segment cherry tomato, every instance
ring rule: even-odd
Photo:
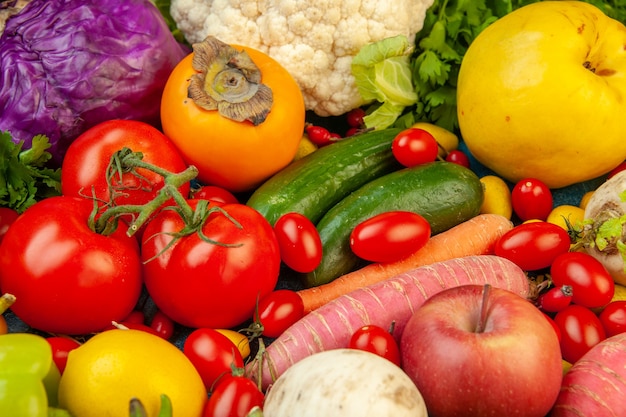
[[[510,260],[526,271],[533,271],[548,267],[558,255],[568,252],[570,247],[570,238],[567,232],[563,228],[551,223],[540,221],[521,224],[506,232],[496,243],[494,247],[494,251],[496,255]]]
[[[211,185],[204,185],[196,189],[191,189],[191,198],[196,199],[202,199],[224,204],[229,203],[237,203],[239,202],[236,196],[226,189],[225,188]]]
[[[585,307],[575,304],[571,304],[556,314],[554,320],[560,330],[562,336],[560,343],[563,359],[573,364],[585,354],[591,348],[606,338],[606,334],[598,316],[589,309]]]
[[[451,150],[446,156],[445,160],[449,162],[456,163],[463,166],[467,168],[470,168],[470,163],[469,158],[467,154],[460,150]]]
[[[257,211],[243,204],[224,204],[209,215],[202,228],[203,237],[196,232],[177,239],[172,233],[180,232],[185,224],[177,211],[163,210],[149,222],[143,235],[141,251],[145,285],[157,308],[177,323],[190,327],[232,328],[251,318],[259,298],[271,292],[276,287],[281,263],[278,243],[270,223]],[[191,207],[197,207],[203,200],[188,200]]]
[[[554,287],[539,295],[536,304],[543,312],[555,313],[562,310],[571,303],[573,291],[571,285],[560,285]]]
[[[346,120],[349,126],[353,128],[362,128],[364,125],[364,118],[366,114],[365,110],[361,108],[356,108],[349,111],[346,115]]]
[[[248,191],[291,162],[298,148],[305,127],[305,104],[300,88],[288,71],[265,53],[252,48],[236,46],[236,50],[245,50],[262,74],[261,82],[272,90],[273,102],[271,110],[264,121],[256,125],[248,121],[240,122],[229,119],[214,110],[205,110],[188,97],[188,89],[192,76],[197,73],[192,64],[194,52],[181,60],[170,74],[163,91],[161,103],[161,120],[164,133],[177,145],[187,162],[196,166],[199,170],[198,179],[203,183],[221,186],[232,192]]]
[[[61,336],[54,336],[45,338],[51,347],[53,360],[61,374],[65,369],[69,352],[81,346],[81,344],[76,340],[72,338]]]
[[[551,191],[546,184],[540,180],[533,178],[527,178],[521,180],[514,185],[511,194],[513,210],[522,221],[533,220],[546,220],[553,208],[553,196]]]
[[[145,320],[145,316],[143,311],[137,310],[133,310],[127,317],[122,320],[123,323],[132,323],[143,324]]]
[[[263,335],[274,338],[279,336],[291,325],[304,316],[304,307],[302,299],[295,291],[284,289],[280,289],[270,293],[260,299],[258,305],[258,320],[263,326]]]
[[[0,207],[0,244],[4,236],[7,232],[11,224],[16,220],[18,216],[18,212],[10,208],[6,207]]]
[[[204,409],[203,417],[246,417],[254,407],[262,407],[264,400],[264,395],[253,381],[243,376],[228,375],[220,379],[212,391]]]
[[[160,310],[157,310],[153,316],[150,322],[150,328],[154,330],[159,336],[168,341],[172,336],[174,332],[174,321],[170,318]]]
[[[291,212],[283,215],[275,222],[274,229],[280,250],[281,260],[290,268],[298,272],[305,273],[313,271],[320,263],[322,256],[322,243],[318,232],[314,224],[305,216],[296,212]]]
[[[169,171],[177,173],[185,170],[187,165],[173,143],[161,132],[149,124],[132,120],[110,120],[99,124],[82,133],[69,147],[63,161],[61,171],[62,178],[61,185],[63,194],[69,196],[91,196],[93,192],[97,198],[104,202],[109,201],[110,194],[106,173],[112,154],[125,147],[143,154],[142,160]],[[144,204],[154,199],[164,184],[164,178],[160,174],[144,169],[137,169],[137,176],[127,172],[123,173],[121,183],[116,174],[112,178],[113,187],[124,186],[123,193],[119,193],[114,199],[117,204]],[[190,184],[186,183],[178,189],[185,196],[189,194]]]
[[[127,236],[125,224],[121,221],[116,231],[107,236],[94,232],[89,226],[89,219],[93,209],[93,202],[89,199],[66,196],[56,196],[41,200],[22,213],[9,229],[0,247],[0,289],[16,296],[17,301],[11,307],[12,311],[27,324],[36,329],[47,332],[74,335],[100,331],[109,325],[112,320],[121,321],[133,310],[140,296],[142,287],[141,263],[137,239]]]
[[[330,131],[324,127],[315,125],[307,125],[305,129],[309,138],[309,140],[319,147],[323,147],[332,143],[332,137]]]
[[[352,231],[350,237],[350,246],[353,252],[362,259],[374,262],[393,262],[403,258],[420,249],[427,243],[431,235],[431,228],[429,222],[422,216],[416,213],[405,211],[390,211],[379,214],[360,223]]]
[[[406,167],[410,167],[426,163],[435,161],[438,155],[439,149],[437,142],[433,135],[425,130],[417,128],[410,128],[402,131],[395,137],[392,143],[392,151],[394,156],[399,163]]]
[[[211,391],[215,382],[222,376],[231,374],[232,367],[243,368],[244,364],[243,359],[239,350],[229,338],[214,329],[208,328],[197,328],[190,333],[183,344],[183,352],[194,366],[200,375],[208,392]]]
[[[367,351],[378,355],[389,360],[398,366],[401,366],[401,357],[399,347],[391,332],[375,325],[365,325],[354,332],[350,339],[348,347],[351,348]]]
[[[607,337],[626,332],[626,301],[618,300],[610,303],[603,309],[599,315],[599,318],[605,330]]]
[[[556,257],[551,265],[550,272],[551,278],[555,285],[570,285],[573,290],[572,302],[576,304],[590,308],[602,307],[609,303],[613,297],[615,288],[613,278],[600,261],[588,254],[583,252],[566,252]]]

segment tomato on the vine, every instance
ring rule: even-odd
[[[46,341],[50,344],[52,352],[52,358],[61,374],[65,369],[66,365],[68,356],[71,351],[81,346],[81,344],[75,339],[69,337],[61,336],[51,336],[46,338]]]
[[[260,299],[258,305],[258,320],[263,327],[262,334],[268,337],[275,338],[279,336],[291,325],[304,316],[304,306],[302,298],[295,291],[284,289],[280,289],[271,292]]]
[[[561,227],[551,223],[540,221],[519,224],[512,229],[506,232],[496,243],[494,247],[495,254],[499,256],[510,260],[526,271],[533,271],[548,267],[558,255],[569,251],[571,240],[567,232]]]
[[[599,318],[605,330],[607,337],[626,332],[626,301],[622,300],[617,300],[610,303],[604,307],[599,315]]]
[[[417,128],[409,128],[400,132],[394,139],[392,143],[392,152],[397,161],[405,167],[410,167],[426,163],[435,161],[438,155],[439,147],[436,140],[432,134],[425,130]]]
[[[358,256],[363,259],[374,262],[393,262],[403,258],[420,249],[427,243],[431,235],[431,227],[428,221],[419,214],[407,211],[391,211],[381,213],[361,222],[355,226],[351,233],[349,242],[351,250]]]
[[[401,356],[398,343],[390,331],[376,325],[365,325],[356,330],[351,337],[348,347],[354,349],[364,350],[378,355],[389,360],[398,366],[401,366]]]
[[[308,136],[309,140],[319,147],[322,147],[331,144],[333,138],[331,132],[326,128],[322,126],[314,125],[307,125],[305,129]]]
[[[601,262],[592,256],[584,252],[566,252],[556,257],[552,263],[550,269],[551,278],[555,285],[569,285],[573,288],[572,302],[590,308],[603,307],[610,302],[614,294],[615,287],[613,278]]]
[[[228,190],[222,187],[211,185],[204,185],[195,189],[191,189],[190,194],[191,198],[196,199],[201,199],[213,201],[213,202],[226,204],[227,203],[239,203],[238,198]]]
[[[107,168],[113,154],[123,148],[128,148],[143,155],[142,161],[155,165],[164,170],[177,173],[186,169],[187,165],[171,140],[153,126],[143,122],[131,120],[109,120],[101,123],[85,131],[70,145],[63,160],[61,171],[61,185],[63,194],[69,196],[94,196],[103,201],[110,201],[110,188],[107,182]],[[116,204],[144,204],[152,200],[164,185],[164,176],[142,168],[136,168],[136,175],[130,172],[114,173],[111,177],[111,184],[114,188],[123,187],[114,197]],[[189,196],[190,184],[186,183],[178,189],[184,197]]]
[[[114,233],[105,235],[93,231],[88,224],[93,208],[93,201],[89,199],[64,196],[56,196],[41,200],[22,213],[9,229],[0,247],[0,289],[16,296],[17,301],[11,307],[13,312],[28,325],[41,331],[73,335],[101,331],[113,321],[122,320],[133,310],[140,296],[142,285],[141,262],[136,238],[126,236],[126,227],[121,221]]]
[[[307,273],[313,271],[320,263],[322,256],[322,243],[318,232],[314,224],[305,216],[296,212],[291,212],[283,215],[275,222],[274,229],[280,250],[281,259],[287,266],[295,271],[302,273]]]
[[[561,335],[561,343],[560,343],[563,359],[571,363],[575,363],[579,359],[594,346],[606,338],[606,333],[597,315],[589,309],[580,305],[575,304],[571,304],[559,312],[555,315],[554,320],[560,331]]]
[[[231,374],[233,367],[238,368],[243,368],[244,362],[239,350],[230,339],[216,330],[211,328],[197,328],[188,335],[183,345],[183,352],[194,366],[200,375],[207,391],[211,390],[218,379],[223,376]]]
[[[255,407],[262,408],[264,400],[264,395],[253,381],[247,377],[234,375],[226,375],[219,380],[211,392],[208,400],[204,407],[203,417],[247,417],[250,411]]]
[[[4,236],[7,232],[11,224],[16,220],[19,215],[17,211],[7,207],[0,207],[0,244],[2,241]]]
[[[531,178],[526,178],[517,182],[513,187],[511,194],[513,210],[522,221],[533,220],[546,220],[553,208],[553,196],[551,191],[547,185],[539,179]]]
[[[143,234],[141,255],[143,260],[144,279],[147,290],[158,308],[175,322],[190,327],[232,328],[251,318],[258,299],[272,291],[277,283],[281,260],[277,241],[271,225],[259,212],[243,204],[226,204],[215,206],[208,204],[209,213],[201,228],[202,235],[196,231],[184,236],[175,236],[185,228],[185,222],[178,211],[163,210],[149,222]],[[187,200],[191,208],[197,208],[204,200]]]

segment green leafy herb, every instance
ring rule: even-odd
[[[30,149],[22,150],[23,142],[17,144],[13,142],[10,133],[0,131],[0,206],[12,208],[20,213],[41,199],[55,195],[60,195],[61,191],[60,179],[61,173],[60,169],[54,169],[46,167],[46,163],[50,160],[51,155],[47,150],[50,146],[48,138],[42,135],[34,136]]]

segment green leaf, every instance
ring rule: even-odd
[[[604,250],[608,245],[617,240],[622,236],[623,225],[625,220],[622,216],[618,218],[612,218],[607,220],[601,224],[597,231],[595,239],[595,243],[597,247],[600,251]]]
[[[393,125],[396,120],[402,113],[404,109],[404,106],[394,104],[389,102],[385,102],[378,106],[375,110],[364,117],[364,122],[367,127],[374,126],[378,129],[381,130]]]

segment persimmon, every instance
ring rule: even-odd
[[[250,190],[290,163],[295,155],[304,130],[305,118],[304,100],[299,86],[287,70],[267,54],[245,46],[229,45],[209,36],[204,42],[194,45],[194,50],[177,65],[170,75],[163,92],[161,107],[161,116],[163,131],[176,145],[188,163],[196,166],[199,171],[198,179],[203,183],[220,186],[232,192],[240,192]],[[197,93],[203,97],[193,96]]]

